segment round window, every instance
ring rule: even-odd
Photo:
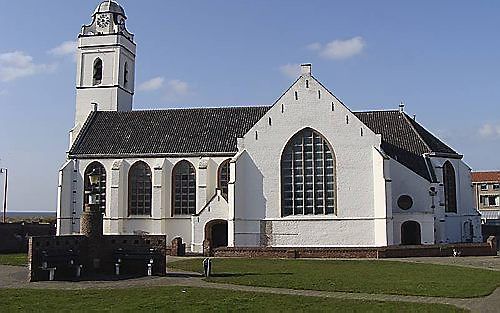
[[[413,201],[411,197],[407,195],[401,195],[398,200],[398,204],[399,208],[403,210],[407,210],[411,208],[413,205]]]

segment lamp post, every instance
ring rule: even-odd
[[[4,185],[4,190],[3,209],[3,223],[6,223],[6,218],[7,200],[8,182],[8,169],[6,168],[0,168],[0,173],[4,173],[5,174]]]

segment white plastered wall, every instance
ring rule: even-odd
[[[356,118],[344,105],[311,76],[306,71],[275,104],[258,123],[254,125],[239,143],[239,148],[242,152],[238,157],[235,167],[234,206],[234,246],[257,246],[261,244],[261,221],[265,221],[268,231],[266,244],[270,246],[368,246],[387,245],[386,212],[385,191],[383,187],[375,189],[374,184],[383,180],[383,162],[379,161],[374,162],[374,147],[380,147],[381,139]],[[280,170],[280,159],[283,149],[290,138],[299,131],[307,127],[311,128],[324,136],[332,146],[336,160],[337,202],[337,215],[295,216],[281,217]],[[381,218],[381,224],[375,221]]]
[[[146,232],[152,234],[167,234],[167,240],[171,240],[176,237],[181,237],[189,249],[191,245],[192,231],[192,224],[191,215],[173,215],[171,210],[172,172],[175,165],[182,160],[187,160],[195,167],[196,171],[197,198],[196,205],[198,213],[216,193],[218,167],[223,161],[231,157],[192,157],[152,158],[102,159],[82,159],[75,161],[68,161],[61,170],[60,193],[58,215],[66,218],[71,212],[70,200],[73,190],[76,201],[74,205],[76,209],[75,223],[72,227],[69,219],[60,219],[58,223],[58,234],[79,233],[79,220],[83,207],[83,177],[85,170],[92,162],[96,161],[102,164],[106,171],[107,180],[106,185],[106,214],[104,218],[104,233],[109,234],[131,234],[139,232]],[[149,166],[152,174],[152,209],[151,216],[128,216],[128,174],[131,166],[138,161],[143,161]],[[226,203],[225,216],[217,216],[217,219],[228,219],[227,201]],[[197,238],[203,238],[204,234],[201,228],[200,233],[196,234]],[[73,172],[73,164],[76,164],[76,172]],[[72,187],[73,177],[75,182]]]
[[[401,224],[407,221],[415,221],[419,223],[421,228],[421,242],[424,244],[435,244],[434,231],[434,219],[435,215],[432,206],[432,200],[429,194],[430,182],[403,165],[392,158],[389,163],[391,168],[392,190],[392,202],[394,222],[394,240],[393,244],[401,244]],[[413,201],[412,207],[405,211],[398,206],[398,199],[404,195],[410,196]]]
[[[463,242],[471,240],[474,242],[482,242],[481,225],[480,216],[475,206],[470,167],[460,159],[452,159],[432,156],[430,159],[436,173],[437,180],[439,181],[438,192],[438,196],[439,202],[436,207],[436,215],[440,217],[440,222],[436,224],[437,231],[442,233],[442,242],[447,243]],[[445,212],[445,198],[443,182],[443,164],[448,161],[451,163],[455,171],[457,203],[457,213],[449,212]],[[472,235],[469,231],[469,223],[472,224]]]

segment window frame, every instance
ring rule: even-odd
[[[280,211],[281,217],[337,216],[337,208],[337,188],[336,165],[336,157],[332,146],[320,132],[308,127],[297,132],[287,141],[282,150],[280,160]]]
[[[230,171],[231,173],[230,167],[231,159],[226,159],[219,165],[217,173],[217,187],[220,191],[221,189],[221,194],[226,200],[227,202],[228,198],[229,187],[230,175]],[[227,169],[225,186],[222,186],[223,182],[222,175],[223,169]],[[226,189],[226,192],[224,192],[224,189]]]
[[[457,192],[456,177],[456,173],[454,167],[450,161],[446,161],[443,165],[443,184],[444,188],[445,208],[445,213],[458,213]]]
[[[136,161],[130,168],[128,174],[128,198],[127,205],[128,203],[127,212],[128,216],[152,216],[152,172],[150,167],[145,161]],[[142,206],[139,206],[139,198],[142,198],[141,202]],[[132,205],[134,201],[134,195],[135,197],[135,206]],[[140,172],[134,172],[139,170],[143,170]],[[142,180],[138,180],[138,178],[142,178]],[[142,211],[138,209],[141,207]],[[150,206],[147,206],[148,202]]]
[[[172,170],[171,178],[171,217],[180,216],[186,216],[196,214],[197,206],[197,176],[196,169],[192,163],[187,160],[181,160],[176,163]],[[177,172],[182,165],[186,164],[189,168],[189,172],[187,173],[188,178],[187,183],[187,193],[185,193],[186,197],[187,206],[185,207],[181,204],[185,201],[183,201],[183,188],[182,184],[183,180],[182,179],[180,185],[178,185],[178,175],[187,175],[185,174],[177,174]],[[178,210],[176,202],[180,202],[176,199],[179,186],[181,188],[180,201],[181,205]],[[192,192],[190,191],[191,187],[190,184],[192,183],[195,185],[192,188],[195,190]],[[193,207],[189,204],[194,202]]]
[[[87,191],[91,191],[95,192],[95,191],[99,190],[99,197],[96,197],[96,202],[98,202],[102,213],[106,214],[106,202],[107,198],[106,185],[107,179],[106,174],[106,170],[104,166],[101,162],[97,161],[93,161],[87,165],[84,171],[84,175],[83,202],[83,209],[85,212],[85,206],[89,203],[89,199],[87,195]],[[100,172],[98,173],[100,176],[99,182],[97,187],[90,185],[89,175],[95,169],[99,169]]]

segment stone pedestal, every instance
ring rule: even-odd
[[[92,272],[99,271],[101,267],[103,235],[103,214],[97,204],[87,204],[80,220],[81,234],[87,237],[87,254],[85,262],[86,268]]]

